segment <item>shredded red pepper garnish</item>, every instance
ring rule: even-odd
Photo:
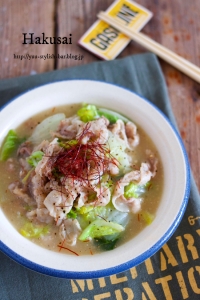
[[[59,252],[60,252],[62,247],[63,247],[65,240],[63,240],[62,243],[59,243],[58,247],[60,247]]]
[[[88,122],[82,132],[79,136],[76,144],[70,146],[62,149],[57,155],[53,155],[49,161],[49,163],[51,166],[51,170],[57,170],[62,177],[62,183],[64,184],[65,180],[70,178],[75,182],[76,180],[82,183],[80,184],[86,185],[92,188],[92,182],[96,181],[96,184],[100,184],[101,177],[105,172],[109,173],[109,165],[112,164],[118,166],[118,162],[110,153],[109,147],[105,144],[99,143],[97,138],[94,133],[90,131],[90,125]],[[89,136],[89,141],[85,144],[82,143],[83,139],[86,135]]]
[[[61,251],[61,249],[64,249],[76,255],[77,256],[79,256],[79,254],[74,251],[73,251],[70,249],[61,245],[56,245],[60,248],[59,251]]]

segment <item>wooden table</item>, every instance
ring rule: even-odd
[[[20,0],[16,1],[12,0],[0,0],[0,51],[1,71],[0,78],[2,79],[39,73],[84,64],[98,60],[98,58],[77,45],[77,41],[94,22],[97,14],[101,10],[105,10],[114,0],[48,0],[44,1],[40,0]],[[143,5],[154,13],[154,18],[144,27],[143,32],[152,38],[200,67],[200,0],[159,0],[155,1],[143,0],[137,0],[142,5]],[[178,71],[171,66],[164,62],[160,61],[165,76],[172,105],[179,129],[185,145],[190,161],[192,170],[199,189],[200,191],[200,178],[199,174],[200,164],[200,85]],[[74,54],[83,54],[85,58],[81,61],[77,60],[51,59],[45,60],[37,59],[25,60],[15,59],[13,55],[31,54],[36,55],[47,54],[66,54],[66,45],[22,45],[23,32],[34,32],[36,36],[41,36],[41,32],[45,32],[46,36],[68,36],[71,32],[73,35],[73,44],[67,46],[67,52]],[[127,48],[118,57],[124,57],[128,55],[145,52],[145,49],[132,41]]]

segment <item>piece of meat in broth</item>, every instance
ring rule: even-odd
[[[137,132],[137,128],[135,124],[132,122],[130,122],[130,121],[125,124],[122,120],[117,120],[115,124],[109,125],[109,129],[116,137],[116,135],[122,140],[123,140],[127,148],[132,149],[134,149],[139,143],[139,136]]]
[[[66,196],[69,200],[70,198],[72,202],[74,202],[75,207],[79,208],[85,205],[88,200],[88,195],[91,191],[91,186],[89,186],[85,183],[78,180],[74,180],[70,178],[68,178],[63,181],[63,182],[65,190]]]
[[[15,182],[10,184],[8,188],[9,188],[10,191],[20,199],[27,203],[29,205],[34,205],[37,203],[30,197],[32,196],[29,196],[26,190],[22,187],[20,187],[20,183],[17,181]]]
[[[58,143],[58,139],[56,137],[48,146],[45,151],[45,153],[41,160],[39,162],[35,169],[36,174],[38,174],[42,177],[46,176],[47,178],[49,174],[51,174],[52,169],[51,168],[51,157],[54,155],[58,154],[61,150],[62,149],[59,145]]]
[[[27,142],[22,143],[19,147],[17,151],[17,155],[25,158],[31,155],[32,150],[32,146],[30,142],[29,141],[25,141]]]
[[[43,140],[40,144],[34,147],[33,152],[38,151],[43,151],[45,154],[45,152],[48,147],[50,143],[49,141],[45,140]]]
[[[106,206],[110,201],[111,193],[109,188],[105,186],[101,186],[101,187],[94,186],[93,188],[96,193],[96,196],[94,200],[93,201],[89,201],[88,204],[86,201],[86,206],[87,204],[91,206],[91,205],[95,207],[98,206]]]
[[[142,198],[136,198],[130,197],[132,198],[126,199],[124,196],[124,187],[128,185],[131,182],[137,182],[139,186],[140,185],[144,185],[155,175],[151,172],[151,168],[150,164],[146,163],[142,163],[140,169],[141,170],[135,170],[128,173],[123,176],[116,184],[115,191],[114,189],[112,200],[113,204],[117,210],[124,212],[130,212],[137,213],[141,208],[141,206]]]
[[[45,206],[48,210],[49,211],[49,215],[53,217],[56,222],[56,225],[60,225],[62,221],[62,220],[66,218],[66,215],[71,209],[72,208],[74,199],[67,197],[64,193],[54,190],[47,195],[44,201],[44,204]]]
[[[73,116],[69,118],[67,118],[61,121],[58,129],[57,132],[54,132],[53,135],[58,137],[70,140],[75,139],[80,127],[86,123],[83,123],[78,116]]]
[[[97,142],[101,144],[105,144],[107,142],[109,135],[107,127],[109,123],[109,122],[106,118],[102,117],[92,121],[91,121],[85,124],[80,127],[76,137],[76,139],[78,139],[83,135],[81,142],[83,144],[87,144],[91,137],[94,138],[95,136]]]
[[[125,125],[123,121],[121,120],[117,120],[116,123],[113,124],[108,127],[111,132],[112,132],[114,136],[118,136],[121,140],[123,140],[127,148],[129,148],[128,142],[125,130]]]
[[[45,208],[38,208],[36,209],[26,213],[27,218],[32,221],[36,222],[38,221],[44,223],[48,223],[46,224],[52,223],[54,219],[49,215],[49,211]]]
[[[150,166],[151,171],[153,176],[155,176],[157,171],[158,160],[155,156],[155,155],[151,150],[147,149],[146,152],[147,157],[147,161]]]
[[[30,190],[37,204],[38,208],[40,208],[44,207],[44,200],[46,196],[45,189],[45,182],[43,178],[38,174],[35,174],[32,178],[30,185],[29,184]]]
[[[137,132],[137,127],[134,123],[129,121],[129,122],[126,123],[125,128],[126,134],[130,148],[133,149],[139,144],[139,134]]]
[[[67,219],[63,221],[63,222],[59,228],[59,234],[61,238],[62,241],[65,240],[65,243],[71,246],[75,246],[77,241],[77,239],[81,231],[81,228],[79,222],[75,219]]]
[[[141,209],[141,204],[137,202],[137,206],[135,211],[133,203],[135,200],[135,198],[132,198],[127,200],[124,196],[124,187],[128,185],[131,181],[138,181],[140,178],[140,171],[136,170],[134,171],[132,171],[124,175],[116,184],[113,194],[112,198],[112,202],[115,208],[120,211],[125,212],[129,212],[131,211],[135,213]]]

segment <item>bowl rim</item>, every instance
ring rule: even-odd
[[[162,110],[149,100],[130,89],[119,85],[114,83],[106,82],[102,80],[80,79],[65,79],[47,83],[31,88],[26,91],[21,93],[14,97],[6,103],[0,108],[0,112],[9,105],[16,100],[22,96],[32,91],[46,86],[63,82],[76,81],[97,82],[109,85],[123,89],[129,92],[138,96],[142,100],[146,102],[156,110],[165,120],[175,135],[180,146],[183,155],[185,167],[186,182],[185,187],[184,194],[177,218],[173,221],[171,225],[162,237],[150,248],[144,252],[140,255],[129,261],[116,266],[100,270],[90,271],[74,271],[60,270],[44,266],[31,261],[18,254],[11,249],[0,240],[0,250],[9,257],[15,261],[28,268],[32,270],[43,274],[61,278],[72,279],[91,279],[103,277],[108,276],[122,272],[127,270],[143,262],[148,258],[155,254],[170,238],[177,228],[181,221],[186,209],[190,193],[190,167],[188,158],[186,150],[182,140],[175,125],[169,119]]]

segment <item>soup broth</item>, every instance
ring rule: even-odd
[[[47,221],[43,222],[33,218],[27,218],[27,214],[35,209],[34,197],[33,192],[27,191],[29,198],[33,197],[33,201],[24,201],[23,196],[24,191],[20,184],[21,191],[21,195],[16,195],[10,187],[14,183],[23,181],[27,174],[31,173],[30,178],[34,176],[34,170],[30,167],[29,171],[23,171],[26,166],[23,167],[23,163],[32,154],[28,153],[20,157],[18,148],[6,161],[0,161],[0,188],[1,198],[0,203],[3,210],[7,217],[19,233],[27,232],[23,235],[39,245],[54,251],[60,251],[74,255],[91,255],[102,251],[102,240],[98,237],[91,237],[79,240],[79,237],[84,228],[86,220],[81,219],[83,215],[79,214],[81,210],[81,205],[74,210],[77,215],[71,215],[68,211],[68,218],[72,220],[77,219],[81,228],[77,236],[75,245],[66,244],[66,238],[61,239],[60,228],[61,224],[59,220],[54,220],[48,223]],[[157,161],[155,173],[148,182],[142,185],[143,191],[133,197],[127,197],[127,202],[133,203],[130,199],[135,198],[137,203],[141,206],[138,209],[130,205],[130,211],[124,213],[128,215],[124,231],[120,233],[117,239],[112,240],[116,236],[116,232],[110,233],[112,244],[108,237],[108,250],[123,244],[138,234],[154,220],[161,197],[163,185],[163,170],[159,154],[152,141],[142,129],[137,127],[137,133],[139,137],[139,141],[138,145],[132,148],[126,148],[125,152],[128,158],[131,162],[127,169],[127,173],[134,171],[141,172],[140,168],[142,163],[146,163],[152,156]],[[62,107],[56,107],[35,116],[29,119],[16,129],[17,135],[21,138],[27,138],[31,136],[36,126],[41,123],[44,119],[55,114],[64,113],[67,118],[71,117],[81,108],[80,104]],[[110,189],[111,199],[117,192],[117,185],[121,184],[123,176],[127,176],[120,171],[116,174],[111,174],[109,180],[113,182],[107,186],[107,190]],[[112,154],[112,147],[110,159],[113,165],[116,169],[116,163],[119,170],[124,162],[117,162],[117,153]],[[97,200],[92,199],[97,193],[95,189],[95,193],[89,194],[90,200],[86,206],[92,210],[96,206]],[[99,221],[110,222],[104,214],[101,215],[101,208],[105,206],[99,203],[100,213],[96,212]],[[26,223],[36,225],[38,231],[32,236],[28,236],[28,232],[33,230],[30,226],[27,230]],[[120,196],[113,205],[119,206]],[[114,125],[108,125],[111,129],[113,135],[114,129]],[[80,193],[75,200],[80,202]],[[128,205],[125,200],[123,195],[123,205]],[[63,142],[63,138],[58,136],[59,141]],[[89,219],[87,226],[93,221]],[[114,210],[112,205],[109,212]],[[110,137],[110,144],[114,143]],[[101,147],[100,141],[97,146]],[[112,159],[115,155],[115,160]]]

